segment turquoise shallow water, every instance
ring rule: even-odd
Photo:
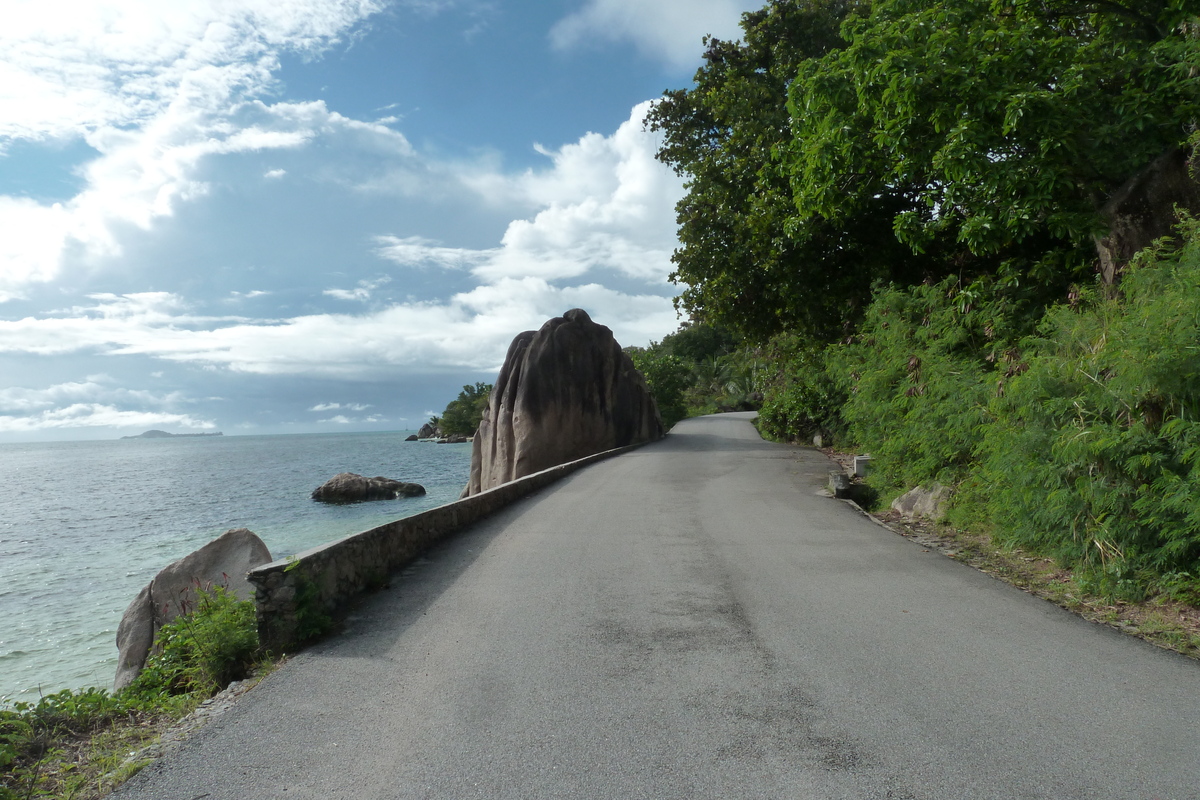
[[[247,527],[259,535],[277,558],[455,500],[469,477],[470,446],[405,442],[408,431],[388,433],[244,436],[18,444],[0,444],[0,698],[29,699],[64,688],[111,685],[116,663],[115,632],[125,607],[158,570],[233,527]],[[343,470],[421,483],[429,493],[424,497],[338,506],[316,503],[308,497],[315,487]]]

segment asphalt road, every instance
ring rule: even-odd
[[[1085,621],[883,529],[839,501],[816,495],[832,465],[819,452],[762,442],[743,414],[686,420],[664,441],[586,468],[446,543],[368,600],[337,635],[296,657],[169,757],[144,770],[114,796],[158,800],[289,798],[815,798],[955,800],[1200,798],[1200,665]]]

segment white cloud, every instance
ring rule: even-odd
[[[335,289],[324,290],[322,294],[342,300],[364,302],[370,299],[373,290],[389,282],[390,278],[386,276],[375,280],[365,280],[359,281],[357,287],[351,290]]]
[[[418,236],[400,238],[395,236],[386,235],[375,237],[378,245],[376,253],[381,257],[404,266],[420,267],[432,265],[446,269],[471,269],[485,263],[499,253],[499,249],[476,249],[445,247],[439,242]]]
[[[191,428],[212,428],[214,424],[174,410],[177,406],[189,402],[180,392],[158,393],[119,387],[111,377],[102,375],[89,375],[84,381],[66,382],[42,388],[16,387],[0,387],[0,433],[15,433],[57,429],[169,425]]]
[[[547,319],[573,307],[583,307],[599,322],[611,328],[622,344],[641,344],[675,328],[675,314],[670,298],[657,295],[629,295],[594,284],[559,288],[537,277],[507,278],[455,295],[445,302],[395,304],[363,315],[317,314],[278,320],[253,321],[188,315],[180,298],[152,293],[117,297],[99,296],[99,306],[69,310],[56,318],[0,320],[0,352],[41,355],[89,351],[111,355],[143,355],[170,361],[245,373],[303,375],[363,379],[394,373],[398,366],[420,371],[497,369],[515,333],[539,327]]]
[[[280,179],[286,175],[287,171],[284,169],[271,169],[264,173],[263,177],[270,180]]]
[[[499,247],[484,249],[453,248],[419,237],[378,236],[378,255],[405,266],[433,265],[450,269],[469,269],[484,281],[530,276],[553,280],[577,278],[593,270],[606,269],[661,286],[671,271],[670,256],[676,244],[674,204],[683,196],[683,180],[655,159],[660,137],[644,129],[643,121],[652,103],[640,103],[612,136],[589,133],[576,142],[555,151],[539,148],[552,161],[549,169],[512,176],[494,172],[464,173],[463,180],[484,198],[540,208],[532,218],[510,222]]]
[[[335,415],[334,417],[318,420],[318,423],[350,424],[352,420],[343,415]]]
[[[189,415],[154,412],[122,410],[110,405],[91,403],[80,403],[25,416],[0,415],[0,433],[28,432],[55,429],[95,427],[105,427],[122,428],[164,426],[172,425],[195,429],[210,429],[216,426],[212,421],[195,419]]]
[[[68,202],[43,205],[27,199],[0,196],[0,219],[0,302],[19,296],[23,285],[55,279],[70,248],[80,248],[84,257],[117,256],[122,250],[113,228],[122,223],[149,230],[156,219],[172,215],[178,203],[207,195],[210,186],[196,177],[204,161],[210,157],[257,151],[301,148],[318,137],[402,159],[412,159],[412,147],[401,134],[379,125],[353,120],[331,111],[321,102],[264,104],[256,100],[214,110],[174,105],[140,129],[103,129],[89,136],[89,141],[101,156],[80,169],[87,186]],[[341,182],[341,176],[331,175],[327,179]]]
[[[86,257],[113,256],[122,252],[112,227],[119,222],[148,228],[155,219],[172,213],[176,203],[203,195],[209,188],[195,177],[199,163],[210,155],[302,146],[314,133],[304,118],[388,130],[382,126],[344,120],[318,104],[279,104],[267,107],[254,99],[272,88],[280,54],[286,51],[319,52],[381,6],[378,0],[7,0],[0,39],[0,151],[9,140],[83,139],[101,155],[80,170],[87,187],[67,202],[47,205],[23,198],[0,196],[0,303],[20,296],[29,284],[53,280],[60,273],[64,254],[75,247]]]
[[[703,53],[702,39],[707,34],[723,39],[740,38],[739,20],[743,11],[760,7],[760,2],[751,3],[731,0],[589,0],[585,7],[559,21],[551,30],[550,40],[557,49],[568,50],[597,40],[632,41],[646,57],[657,59],[676,69],[683,70],[697,65]]]
[[[6,0],[5,23],[0,32],[0,102],[7,111],[0,121],[0,137],[38,139],[86,135],[103,128],[140,127],[174,106],[210,106],[205,100],[228,98],[239,89],[252,96],[270,85],[280,51],[321,51],[382,5],[378,0],[55,0]]]
[[[372,405],[355,403],[349,404],[342,404],[336,403],[323,403],[313,406],[308,410],[318,412],[333,410],[345,409],[355,411],[363,411],[369,409]]]
[[[451,247],[423,237],[378,236],[375,254],[406,267],[431,265],[472,272],[483,284],[440,301],[389,303],[355,314],[310,314],[273,319],[194,315],[182,297],[164,292],[91,295],[92,304],[19,320],[0,320],[0,352],[48,355],[81,352],[111,355],[140,355],[207,368],[259,374],[287,374],[358,378],[394,372],[397,366],[417,370],[497,369],[513,336],[573,307],[583,307],[626,344],[643,344],[674,329],[677,321],[665,282],[675,238],[673,205],[683,191],[680,179],[653,158],[658,141],[641,126],[649,104],[640,104],[612,136],[588,134],[575,143],[545,152],[551,164],[545,169],[510,176],[488,170],[459,177],[481,196],[496,197],[536,211],[529,218],[512,221],[497,247],[477,249]],[[281,113],[307,120],[297,128],[375,134],[368,125],[339,118],[318,104],[291,105]],[[324,295],[348,301],[368,302],[389,277],[360,280],[353,289],[325,289]],[[646,285],[644,293],[615,291],[588,279],[593,271],[608,277],[614,271]],[[399,153],[409,145],[390,130],[376,139]]]

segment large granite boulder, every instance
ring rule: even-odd
[[[312,500],[334,503],[350,503],[374,500],[389,500],[404,497],[412,497],[426,494],[425,488],[419,484],[403,482],[379,476],[370,478],[354,473],[339,473],[311,493]]]
[[[419,439],[424,439],[437,438],[438,434],[438,430],[431,422],[427,422],[422,425],[417,434]]]
[[[893,500],[890,508],[908,519],[923,518],[938,522],[944,518],[946,505],[951,495],[951,489],[935,482],[931,484],[926,488],[918,486]]]
[[[118,664],[113,691],[118,691],[128,686],[142,670],[160,628],[181,614],[193,610],[197,599],[197,587],[223,586],[241,600],[251,598],[251,586],[245,576],[253,568],[273,561],[269,550],[259,537],[245,528],[229,530],[216,539],[190,554],[170,564],[158,573],[139,593],[124,612],[117,632]]]
[[[473,442],[470,481],[463,494],[472,495],[535,472],[605,450],[660,438],[663,432],[658,410],[643,378],[607,327],[597,324],[580,308],[546,322],[538,332],[521,332],[511,344]]]

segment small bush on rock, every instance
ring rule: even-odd
[[[208,589],[198,588],[195,606],[159,630],[155,647],[144,669],[131,686],[130,691],[136,694],[215,693],[232,681],[244,677],[256,661],[259,646],[254,604],[250,601],[241,601],[224,587],[215,586]]]

